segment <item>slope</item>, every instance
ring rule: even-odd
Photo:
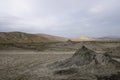
[[[39,34],[31,34],[20,32],[0,32],[0,43],[34,43],[47,42],[58,42],[67,40],[67,38],[60,37],[54,36],[43,34],[37,35]]]

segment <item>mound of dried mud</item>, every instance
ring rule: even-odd
[[[49,67],[52,71],[53,69],[53,74],[56,75],[69,75],[73,76],[72,78],[68,77],[68,79],[70,79],[74,78],[75,80],[79,79],[78,80],[84,79],[85,80],[120,80],[120,77],[117,76],[120,76],[120,74],[118,74],[120,70],[120,63],[114,60],[107,54],[103,54],[97,53],[89,49],[84,46],[83,47],[77,50],[73,56],[67,59],[60,61],[58,61],[48,65],[46,66]],[[111,79],[112,74],[113,75],[118,77],[116,79],[112,79],[113,77]],[[90,75],[88,76],[85,75]],[[110,79],[107,79],[108,78]]]
[[[78,66],[91,65],[89,64],[100,65],[106,65],[107,66],[109,64],[116,66],[116,64],[120,64],[118,62],[114,60],[107,54],[103,54],[97,53],[89,49],[84,46],[83,47],[77,50],[73,56],[67,59],[62,61],[58,61],[52,64],[50,64],[50,67],[59,68],[69,67],[74,65]]]

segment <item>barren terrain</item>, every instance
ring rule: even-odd
[[[88,42],[90,41],[84,42],[77,42],[68,41],[68,42],[51,43],[27,44],[1,44],[0,57],[0,80],[119,80],[120,78],[119,69],[113,67],[107,66],[108,70],[106,70],[111,72],[107,72],[104,70],[106,74],[103,76],[102,72],[100,75],[102,76],[99,76],[91,74],[91,65],[89,65],[85,67],[78,67],[76,66],[76,62],[73,61],[76,60],[77,60],[77,58],[72,59],[73,54],[84,45],[91,50],[95,51],[95,54],[98,53],[102,54],[105,53],[109,54],[111,58],[119,63],[120,61],[120,43],[118,42]],[[60,62],[60,68],[50,68],[48,65],[54,64],[56,65],[57,63],[57,66]],[[61,66],[68,64],[69,65],[68,63],[72,63],[71,66],[63,67]],[[106,76],[109,74],[107,73],[112,73],[111,76]],[[66,63],[66,59],[67,60],[71,60],[68,62]],[[84,53],[81,48],[80,53],[81,55],[81,51]],[[85,58],[85,62],[87,59],[88,58]],[[97,59],[102,59],[102,57]],[[105,68],[103,67],[103,69],[107,69]],[[81,59],[83,58],[81,57],[80,57]],[[112,66],[114,66],[113,63]],[[110,68],[111,70],[108,69]],[[88,51],[87,53],[89,53]],[[82,60],[80,60],[78,59],[80,61]],[[101,64],[103,64],[102,62]],[[97,66],[99,66],[98,64]],[[118,64],[117,66],[119,66]],[[87,73],[86,71],[87,69]],[[90,70],[90,74],[89,72]],[[116,73],[117,72],[119,73]]]
[[[20,76],[25,74],[26,75],[25,73],[28,72],[39,69],[40,67],[41,69],[42,64],[53,62],[58,60],[68,58],[70,55],[71,57],[72,52],[71,51],[69,55],[68,52],[59,53],[59,52],[35,52],[25,51],[19,52],[15,51],[11,52],[11,53],[7,51],[2,51],[4,52],[0,52],[0,80],[24,80],[24,79],[17,79],[19,76],[20,78]],[[22,77],[24,78],[24,76]]]

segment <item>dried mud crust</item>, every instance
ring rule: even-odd
[[[51,64],[47,65],[47,67],[51,69],[52,71],[53,69],[53,73],[54,75],[58,75],[60,76],[64,75],[68,76],[68,80],[72,79],[75,80],[120,80],[120,72],[119,74],[120,68],[120,63],[114,60],[107,54],[103,54],[97,53],[89,49],[84,46],[83,47],[77,50],[73,56],[67,59],[61,61],[57,61]],[[71,77],[69,76],[74,76],[72,77]],[[75,76],[77,77],[73,77]],[[89,75],[90,74],[92,75]]]

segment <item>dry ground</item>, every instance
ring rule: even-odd
[[[39,69],[40,68],[42,64],[53,62],[58,60],[67,58],[71,56],[73,52],[38,52],[22,51],[20,52],[16,51],[7,52],[9,51],[3,51],[1,52],[0,53],[0,80],[15,80],[13,79],[17,80],[16,78],[23,74],[25,74],[27,72]],[[21,80],[23,80],[22,78]]]
[[[41,69],[44,69],[43,66],[43,64],[49,64],[49,63],[57,61],[68,58],[72,56],[74,52],[43,52],[27,51],[1,51],[0,54],[0,80],[53,80],[48,78],[46,73],[47,73],[46,71],[44,75],[44,71],[46,70],[43,70],[43,73],[41,73]],[[43,78],[42,77],[38,79],[38,76],[43,76],[41,75],[47,76]],[[36,74],[38,75],[32,75],[35,73]],[[30,73],[33,72],[34,72],[34,73]],[[65,75],[64,77],[66,77]]]
[[[6,44],[0,44],[0,80],[54,80],[52,79],[48,79],[50,78],[46,76],[46,71],[44,75],[44,71],[46,70],[43,70],[43,73],[41,73],[43,68],[44,69],[45,69],[43,65],[45,64],[45,65],[50,63],[64,59],[66,59],[70,57],[76,50],[77,49],[84,45],[88,47],[88,48],[97,52],[107,52],[112,56],[114,56],[114,60],[115,59],[119,61],[120,61],[120,42],[83,42],[73,43],[75,42],[69,43],[65,42],[63,43],[58,43],[40,44]],[[37,77],[43,75],[47,77],[41,78],[43,77],[39,78]],[[34,73],[38,75],[33,75]],[[87,75],[90,76],[92,75]],[[64,78],[63,80],[65,80]]]

